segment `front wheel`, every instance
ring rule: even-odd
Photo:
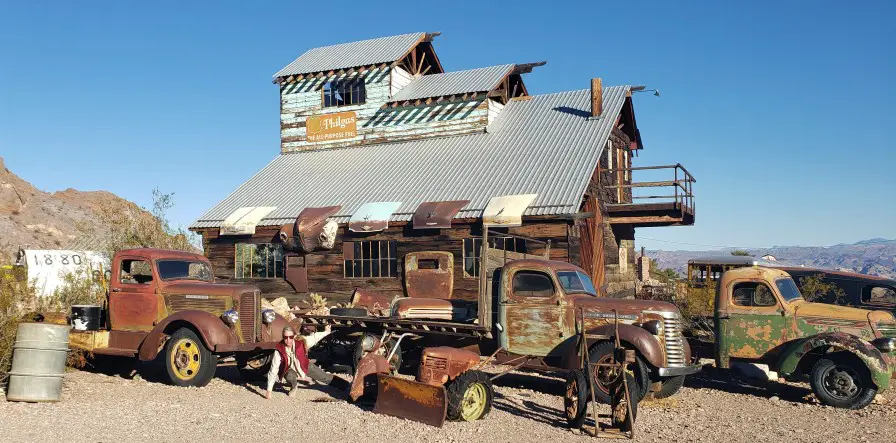
[[[256,381],[260,381],[265,379],[269,370],[272,359],[272,353],[267,353],[266,355],[251,357],[253,358],[237,357],[237,367],[240,375],[245,382]]]
[[[447,412],[447,418],[451,420],[474,421],[485,417],[491,409],[494,395],[490,377],[483,372],[475,370],[469,370],[461,374],[446,387],[446,391],[448,403]]]
[[[813,367],[810,376],[810,384],[814,393],[822,403],[834,407],[850,409],[861,409],[871,403],[877,394],[877,389],[872,381],[870,373],[866,367],[854,357],[840,356],[819,359]]]
[[[596,386],[595,395],[598,402],[606,404],[611,404],[610,384],[618,378],[617,368],[606,366],[613,361],[613,355],[615,348],[614,342],[605,341],[594,345],[589,351],[590,361],[592,363],[604,365],[605,366],[592,366],[593,376],[593,380]],[[634,378],[637,385],[635,402],[639,402],[647,393],[650,387],[649,369],[641,357],[637,355],[636,362],[629,365],[629,369],[634,374]]]
[[[166,370],[171,383],[178,386],[190,386],[201,387],[207,385],[214,376],[217,365],[217,358],[203,343],[194,331],[187,328],[180,328],[173,334],[166,344]]]
[[[570,428],[575,429],[581,429],[585,422],[587,414],[587,404],[590,400],[588,386],[586,376],[584,371],[579,368],[568,373],[566,377],[566,387],[564,399],[564,408],[567,422]]]
[[[658,399],[668,398],[678,393],[683,386],[686,377],[682,374],[681,376],[665,377],[661,379],[661,388],[653,394],[653,398]]]

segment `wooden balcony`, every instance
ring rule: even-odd
[[[606,204],[610,224],[630,224],[640,227],[673,226],[680,225],[693,225],[695,220],[694,196],[692,186],[697,180],[680,164],[675,165],[638,167],[608,170],[606,171],[619,173],[624,177],[631,177],[632,171],[655,171],[668,170],[671,180],[649,181],[636,182],[630,179],[622,184],[606,187],[618,190],[618,202]],[[649,195],[641,195],[638,191],[649,191]]]

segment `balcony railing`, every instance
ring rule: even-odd
[[[680,164],[670,165],[623,168],[606,170],[606,172],[619,173],[628,179],[616,185],[605,186],[609,189],[616,189],[618,197],[616,202],[606,204],[612,223],[629,223],[645,226],[657,226],[679,224],[693,224],[695,212],[695,204],[693,185],[696,181],[689,171]],[[647,181],[636,182],[631,178],[634,171],[664,171],[671,180]],[[646,195],[634,192],[638,188],[652,191]]]

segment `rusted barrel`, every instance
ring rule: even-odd
[[[39,402],[52,402],[60,400],[63,378],[68,349],[69,326],[45,323],[21,323],[18,327],[7,391],[7,400],[12,401]]]

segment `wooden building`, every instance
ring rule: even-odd
[[[691,225],[694,221],[692,178],[681,165],[666,166],[667,181],[632,182],[634,153],[643,148],[633,106],[633,93],[644,87],[619,86],[603,87],[599,79],[583,79],[582,90],[530,96],[523,77],[545,62],[503,65],[445,73],[432,43],[437,34],[416,33],[311,49],[274,75],[280,90],[281,151],[270,163],[200,217],[189,229],[202,234],[204,248],[219,278],[258,284],[265,293],[286,295],[316,292],[337,300],[348,296],[356,286],[397,295],[406,293],[405,275],[423,262],[405,260],[408,253],[424,251],[450,252],[438,266],[447,266],[455,298],[476,298],[483,211],[499,196],[518,196],[529,203],[517,208],[522,225],[494,229],[507,235],[489,235],[490,246],[508,253],[544,256],[581,265],[610,296],[632,295],[636,276],[634,234],[637,226]],[[660,190],[658,198],[638,199],[644,190]]]

